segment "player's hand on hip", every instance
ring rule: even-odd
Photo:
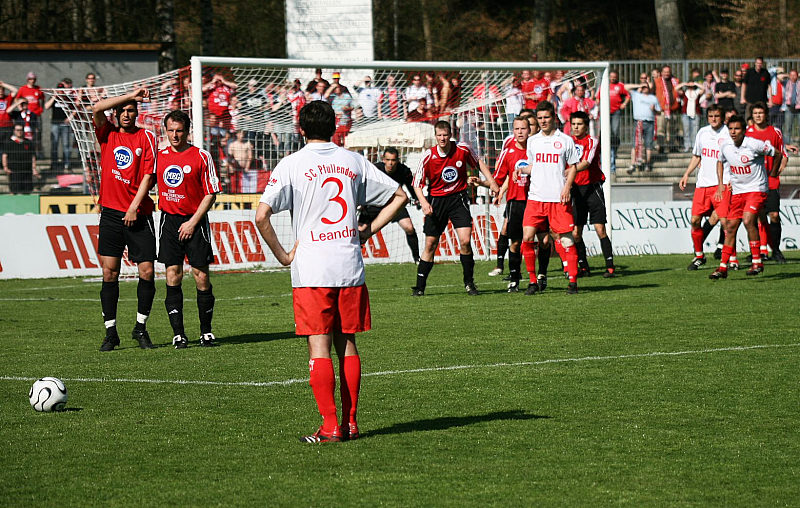
[[[296,241],[293,247],[283,258],[277,260],[284,266],[288,266],[292,263],[295,256],[299,241]]]

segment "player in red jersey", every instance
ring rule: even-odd
[[[586,249],[582,236],[583,229],[587,223],[587,217],[594,228],[599,239],[606,267],[603,277],[614,277],[615,269],[612,243],[606,232],[607,215],[603,187],[605,176],[600,166],[600,141],[589,134],[589,117],[586,112],[578,111],[570,114],[571,133],[581,160],[576,166],[577,171],[571,192],[573,201],[573,215],[575,222],[573,233],[578,258],[579,276],[586,276],[590,275]]]
[[[216,73],[209,82],[202,87],[203,94],[207,94],[208,111],[213,114],[216,115],[217,119],[222,122],[222,126],[228,130],[232,127],[231,121],[230,106],[231,98],[236,91],[237,85],[235,82],[227,80],[222,74]]]
[[[331,105],[322,101],[313,101],[301,109],[299,123],[307,143],[302,149],[284,158],[276,167],[260,201],[256,214],[256,225],[275,257],[284,266],[291,265],[296,334],[308,336],[310,383],[323,423],[316,433],[300,438],[303,443],[336,442],[360,437],[356,418],[361,376],[361,361],[356,345],[355,333],[369,330],[372,325],[360,244],[387,224],[408,201],[404,192],[394,180],[377,169],[363,155],[343,149],[330,142],[335,130],[335,114]],[[271,215],[284,210],[291,210],[296,244],[287,254],[270,223]],[[359,231],[356,208],[370,205],[384,207],[364,230]],[[332,344],[339,359],[340,390],[342,410],[341,424],[338,419],[334,393],[336,381],[331,356]]]
[[[203,346],[214,346],[215,337],[211,326],[215,301],[209,275],[209,266],[213,261],[210,226],[207,213],[220,191],[219,181],[210,152],[189,145],[190,117],[182,111],[176,109],[166,116],[163,123],[170,146],[160,151],[157,162],[156,176],[159,193],[158,205],[161,211],[158,261],[166,265],[166,289],[165,306],[174,334],[172,343],[176,349],[187,348],[188,342],[184,329],[182,284],[184,257],[188,258],[196,284],[197,302],[201,333],[199,344]]]
[[[725,188],[723,180],[725,162],[730,165],[730,180],[732,196],[726,224],[726,234],[719,268],[709,275],[710,279],[715,280],[727,278],[728,262],[735,251],[736,235],[742,221],[747,232],[752,258],[752,268],[745,273],[749,276],[757,275],[763,272],[763,263],[760,254],[758,227],[758,218],[767,199],[768,183],[768,173],[766,169],[766,157],[774,157],[772,176],[776,175],[782,156],[769,142],[745,136],[746,122],[739,115],[729,118],[728,127],[732,142],[724,143],[720,148],[717,166],[718,186],[715,196],[717,202],[721,201]]]
[[[530,295],[540,292],[541,288],[534,276],[535,258],[534,239],[538,237],[541,242],[550,230],[557,236],[555,245],[563,261],[569,280],[567,294],[577,294],[577,256],[573,237],[574,219],[572,215],[571,192],[579,160],[574,140],[556,129],[555,109],[551,102],[545,101],[538,105],[536,111],[540,132],[528,140],[527,149],[528,165],[517,169],[520,173],[530,174],[531,179],[523,226],[522,254],[526,262],[530,278],[530,284],[525,294]]]
[[[472,221],[469,196],[467,192],[469,168],[478,168],[485,177],[493,193],[497,193],[499,189],[491,173],[485,165],[466,143],[455,143],[451,138],[452,133],[450,124],[445,121],[438,121],[434,126],[436,145],[425,152],[415,173],[413,186],[425,217],[423,231],[426,236],[423,251],[420,256],[416,285],[412,290],[412,296],[423,296],[428,276],[433,266],[434,256],[441,235],[447,227],[448,221],[452,223],[458,237],[464,284],[468,295],[479,295],[473,280],[474,260],[471,247]],[[429,196],[424,195],[422,189],[427,181]]]
[[[116,318],[119,289],[118,280],[123,252],[127,244],[129,259],[137,264],[139,277],[137,292],[138,306],[137,321],[131,337],[144,349],[153,348],[146,326],[155,294],[153,263],[156,257],[155,235],[152,215],[154,203],[147,193],[154,183],[152,175],[155,171],[157,142],[154,134],[136,125],[139,103],[149,101],[149,90],[140,88],[128,94],[104,99],[93,105],[93,118],[96,136],[101,148],[101,180],[98,204],[101,208],[98,245],[98,256],[103,272],[101,303],[107,334],[100,348],[101,352],[113,350],[120,343],[116,325]],[[118,127],[109,122],[105,114],[110,108],[115,111]]]
[[[787,262],[780,249],[782,230],[780,219],[780,180],[781,164],[772,157],[766,156],[765,161],[767,173],[770,174],[767,200],[759,218],[760,257],[767,259],[767,244],[773,251],[772,259],[781,264]],[[766,105],[760,101],[752,105],[751,112],[753,124],[746,128],[746,136],[768,142],[772,145],[779,157],[784,153],[784,145],[781,131],[769,124],[769,111]]]
[[[502,151],[498,159],[494,176],[495,180],[503,182],[501,188],[495,199],[495,204],[499,204],[504,196],[507,200],[504,215],[504,232],[509,253],[509,276],[508,293],[518,292],[521,275],[521,259],[520,248],[523,231],[523,219],[527,199],[529,180],[527,175],[517,175],[515,171],[518,167],[527,165],[527,141],[530,136],[531,128],[527,118],[519,116],[513,120],[513,128],[514,144]]]

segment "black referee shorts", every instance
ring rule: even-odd
[[[571,191],[573,202],[573,215],[575,226],[582,227],[587,224],[587,215],[590,224],[605,224],[607,221],[607,217],[604,194],[602,184],[598,182],[592,184],[573,186]]]
[[[426,236],[431,236],[438,237],[445,231],[448,221],[452,222],[454,228],[472,227],[472,219],[470,211],[470,200],[466,191],[445,196],[429,196],[428,200],[433,209],[433,214],[426,216],[424,220],[423,231]]]
[[[767,194],[767,198],[765,202],[764,209],[766,213],[776,212],[780,212],[780,194],[779,189],[769,189]]]
[[[123,220],[126,213],[108,208],[103,208],[100,217],[98,245],[98,255],[121,258],[126,246],[128,247],[128,258],[135,263],[148,262],[154,261],[156,257],[156,247],[155,234],[152,215],[138,215],[136,220],[132,226],[125,226]]]
[[[506,233],[509,239],[513,241],[521,240],[523,235],[523,224],[524,214],[527,202],[524,200],[508,200],[506,206],[504,216],[507,220],[507,228]]]
[[[210,225],[207,216],[199,223],[191,237],[184,241],[179,240],[178,230],[182,224],[190,220],[191,216],[176,215],[162,212],[160,223],[158,261],[166,266],[183,265],[184,257],[188,258],[189,264],[193,267],[198,268],[210,265],[214,259],[211,241]]]

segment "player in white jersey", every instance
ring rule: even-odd
[[[353,439],[359,436],[356,413],[361,374],[361,364],[355,341],[355,333],[371,329],[371,319],[360,244],[388,223],[409,200],[396,182],[380,171],[361,155],[341,148],[330,141],[335,131],[335,114],[330,104],[315,100],[302,108],[299,115],[299,127],[308,142],[302,149],[284,158],[275,168],[260,201],[256,214],[257,227],[277,260],[284,266],[291,265],[296,334],[308,336],[310,384],[324,423],[315,434],[301,438],[302,442],[312,443]],[[296,243],[288,253],[282,246],[270,222],[271,214],[290,209]],[[334,396],[335,378],[331,355],[332,344],[339,359],[342,411],[341,425],[337,419],[337,410]],[[357,206],[370,205],[383,207],[374,220],[359,233]]]
[[[556,235],[555,246],[562,258],[569,280],[567,294],[577,294],[577,254],[572,233],[574,226],[571,202],[571,188],[577,172],[576,165],[580,159],[572,138],[555,128],[555,108],[549,101],[541,101],[536,109],[540,132],[528,139],[527,148],[528,165],[518,168],[517,172],[530,173],[530,186],[523,224],[523,235],[522,252],[530,277],[530,284],[526,292],[528,296],[541,290],[535,278],[535,255],[534,240],[537,236],[541,240],[551,231]]]
[[[746,122],[741,116],[733,116],[727,123],[732,142],[721,145],[717,167],[718,185],[714,200],[721,201],[724,190],[723,174],[725,162],[730,165],[730,182],[732,195],[726,226],[726,235],[719,268],[708,277],[714,280],[727,278],[728,262],[735,249],[736,236],[740,224],[744,222],[752,255],[752,266],[746,275],[757,275],[763,271],[763,264],[760,255],[760,245],[758,227],[758,217],[766,202],[768,189],[768,175],[765,163],[765,156],[774,156],[776,160],[772,170],[776,175],[780,164],[781,154],[768,142],[745,136]]]
[[[715,225],[722,219],[722,226],[724,230],[724,218],[727,214],[727,207],[724,199],[720,202],[712,200],[719,184],[717,177],[717,165],[720,147],[723,143],[730,141],[727,126],[724,125],[721,108],[716,105],[711,105],[707,111],[708,125],[700,129],[697,133],[690,162],[679,184],[680,189],[684,190],[688,182],[689,176],[699,167],[693,200],[691,222],[691,237],[695,255],[687,270],[698,270],[700,266],[706,264],[706,260],[703,250],[703,242]],[[710,216],[706,223],[701,226],[703,216]],[[723,183],[728,184],[727,178]]]

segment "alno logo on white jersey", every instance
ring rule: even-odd
[[[457,180],[458,176],[458,172],[456,168],[452,166],[448,166],[443,169],[442,174],[442,178],[446,183],[452,183]]]
[[[117,165],[117,169],[123,170],[128,168],[132,165],[134,158],[133,151],[129,148],[125,146],[118,146],[113,151],[115,160]]]
[[[180,185],[183,181],[184,175],[183,171],[181,167],[177,165],[171,165],[165,169],[163,177],[164,182],[171,187],[176,187]]]

